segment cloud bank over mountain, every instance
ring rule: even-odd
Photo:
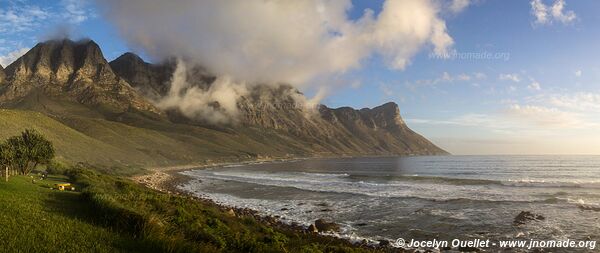
[[[448,33],[445,22],[440,16],[444,3],[434,0],[386,0],[379,14],[367,8],[361,17],[353,19],[347,15],[353,6],[350,0],[333,1],[327,0],[274,1],[262,0],[201,1],[187,0],[172,1],[150,0],[103,0],[96,3],[104,9],[105,15],[119,28],[121,33],[133,47],[140,49],[157,60],[173,57],[177,57],[200,64],[216,75],[229,76],[238,81],[271,83],[284,82],[296,85],[305,85],[315,78],[344,72],[361,67],[361,62],[373,55],[381,55],[390,69],[402,70],[409,65],[412,57],[425,47],[429,47],[436,53],[444,53],[453,45],[453,40]]]

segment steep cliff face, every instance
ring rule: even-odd
[[[0,64],[0,87],[2,87],[5,77],[4,69]]]
[[[38,44],[27,53],[5,69],[5,85],[0,96],[0,103],[2,104],[18,102],[33,92],[38,92],[51,97],[70,100],[90,106],[101,107],[109,111],[120,112],[131,110],[136,110],[160,114],[161,112],[133,89],[128,83],[114,73],[108,63],[104,58],[99,46],[94,41],[84,41],[76,42],[69,40],[62,40],[58,41],[50,41]]]
[[[151,64],[146,62],[137,55],[132,53],[125,53],[109,63],[115,73],[121,77],[142,94],[155,100],[165,96],[169,90],[172,77],[177,65],[176,59],[170,59],[158,64]],[[215,76],[209,74],[202,68],[198,66],[193,66],[187,69],[187,81],[197,87],[206,88],[216,79]]]
[[[291,86],[287,85],[270,86],[266,85],[254,85],[249,87],[248,94],[240,97],[237,103],[239,114],[234,128],[253,128],[274,130],[315,146],[314,150],[321,152],[331,152],[341,154],[381,154],[400,155],[445,154],[447,153],[410,129],[401,118],[398,105],[394,103],[388,103],[372,109],[365,108],[358,110],[348,107],[334,109],[321,105],[312,105],[308,104],[303,94]],[[110,63],[114,70],[137,89],[153,97],[159,97],[165,95],[168,91],[171,76],[175,68],[174,61],[156,65],[147,63],[137,56],[127,53]],[[187,78],[200,88],[208,88],[216,78],[197,66],[189,73]]]
[[[116,74],[122,77],[142,94],[153,99],[158,99],[168,92],[169,84],[172,74],[175,69],[175,65],[171,64],[153,65],[145,62],[138,56],[132,53],[126,53],[109,63]]]

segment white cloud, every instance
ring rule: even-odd
[[[417,80],[413,82],[407,82],[406,84],[410,89],[414,89],[418,87],[434,86],[445,83],[463,82],[472,81],[483,80],[487,78],[487,75],[481,72],[475,72],[470,74],[466,73],[462,73],[454,75],[449,73],[445,71],[438,78],[432,79],[423,79]],[[475,87],[479,87],[479,84],[475,83],[470,84]]]
[[[578,70],[574,72],[574,73],[576,77],[581,77],[582,75],[582,70]]]
[[[196,61],[218,75],[230,75],[239,80],[255,82],[286,82],[294,84],[305,84],[317,77],[341,73],[361,67],[361,61],[375,54],[382,55],[390,69],[402,70],[410,64],[411,58],[425,47],[430,47],[435,53],[444,54],[452,47],[453,40],[447,32],[446,23],[440,16],[440,0],[386,0],[380,13],[376,15],[370,10],[366,10],[363,16],[356,20],[348,18],[348,11],[352,6],[352,0],[331,1],[321,0],[277,1],[257,1],[241,0],[219,1],[214,0],[198,1],[128,0],[97,0],[98,6],[103,6],[108,20],[114,22],[131,44],[138,46],[156,59],[179,56]]]
[[[465,9],[470,5],[471,0],[453,0],[449,7],[451,11],[451,12],[456,13],[462,12]]]
[[[41,8],[41,7],[33,5],[13,5],[9,6],[6,3],[6,7],[0,7],[0,32],[4,33],[13,34],[25,31],[30,31],[39,26],[46,20],[51,16],[51,13],[47,10]]]
[[[581,93],[569,94],[559,94],[547,95],[537,99],[541,103],[550,104],[557,107],[591,113],[600,113],[600,93],[580,92]]]
[[[95,16],[89,4],[89,0],[60,0],[55,7],[49,7],[32,4],[27,1],[1,1],[0,10],[0,33],[13,34],[19,35],[24,32],[34,31],[52,25],[63,23],[77,24]]]
[[[456,78],[457,80],[462,81],[468,81],[472,79],[473,78],[469,75],[465,74],[459,74]]]
[[[477,72],[473,73],[473,75],[475,78],[476,79],[483,80],[481,79],[486,79],[487,77],[488,76],[484,73],[480,72]]]
[[[61,13],[62,17],[70,23],[73,24],[78,24],[87,20],[94,15],[92,13],[88,6],[88,0],[61,0],[60,3],[64,9]]]
[[[517,88],[516,87],[511,85],[511,86],[508,87],[508,91],[511,92],[513,92],[517,90]]]
[[[576,20],[577,17],[574,11],[571,10],[567,11],[565,9],[566,4],[565,0],[555,0],[551,6],[544,4],[542,0],[533,0],[530,2],[531,6],[531,12],[535,19],[534,24],[550,24],[556,21],[566,24],[570,23]]]
[[[350,85],[351,88],[356,89],[360,88],[362,86],[362,82],[359,80],[355,80],[351,82]]]
[[[385,84],[381,84],[379,87],[382,93],[386,95],[387,96],[393,96],[394,94],[394,92],[390,86]]]
[[[0,56],[0,65],[4,67],[6,67],[24,54],[29,51],[29,48],[21,48],[19,49],[8,53],[8,54]]]
[[[548,7],[540,0],[532,0],[530,4],[531,4],[532,9],[532,13],[535,17],[536,18],[535,23],[544,24],[549,22],[549,20]]]
[[[173,75],[169,93],[158,101],[156,101],[157,106],[163,109],[177,109],[189,118],[202,119],[207,121],[212,124],[222,124],[235,123],[239,111],[237,106],[237,102],[240,97],[248,93],[247,87],[245,83],[239,83],[233,82],[229,77],[218,77],[207,90],[202,89],[189,83],[187,79],[187,68],[184,62],[178,61],[176,69]],[[212,106],[215,101],[219,105],[218,107]]]
[[[454,125],[466,127],[472,127],[490,130],[496,132],[512,133],[518,131],[538,132],[549,129],[560,129],[569,128],[576,129],[596,125],[591,122],[586,122],[580,114],[542,106],[530,105],[511,104],[503,110],[498,112],[489,114],[473,113],[466,114],[446,120],[412,119],[405,120],[410,123],[436,125]]]
[[[576,14],[572,11],[564,11],[564,7],[566,6],[565,0],[557,0],[551,8],[551,12],[552,16],[553,17],[557,20],[563,23],[569,23],[575,20],[576,18]]]
[[[442,76],[438,79],[435,81],[439,82],[444,81],[448,82],[453,81],[454,78],[447,72],[443,72]]]
[[[513,104],[505,111],[505,115],[515,120],[522,122],[544,127],[561,128],[575,128],[583,126],[583,122],[578,114],[559,110],[558,109],[532,105],[525,105]]]
[[[541,84],[538,82],[534,80],[526,87],[531,90],[537,91],[541,90]]]
[[[521,80],[520,76],[517,74],[500,74],[499,77],[500,80],[509,80],[515,82],[520,82]]]

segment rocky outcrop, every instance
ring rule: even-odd
[[[294,136],[327,146],[338,153],[345,153],[350,154],[357,151],[364,154],[415,155],[426,155],[447,154],[446,152],[410,129],[401,118],[398,105],[394,103],[388,103],[372,109],[366,108],[358,110],[348,107],[344,107],[333,109],[323,105],[319,105],[315,108],[309,108],[297,98],[304,98],[300,92],[289,86],[282,85],[277,87],[261,86],[253,88],[250,94],[239,101],[238,106],[241,112],[242,122],[249,126],[257,126],[286,132]]]
[[[113,72],[97,44],[91,40],[75,42],[70,40],[58,40],[39,43],[24,55],[8,66],[5,70],[6,77],[5,86],[0,95],[0,103],[18,102],[33,92],[40,92],[47,96],[69,100],[114,112],[121,112],[131,110],[135,110],[160,114],[161,112],[133,89],[128,83]]]
[[[170,59],[158,64],[151,64],[146,62],[137,55],[132,53],[125,53],[109,63],[115,73],[125,80],[133,87],[141,93],[153,99],[157,99],[167,94],[169,90],[171,80],[173,73],[176,69],[177,63],[175,59]],[[204,69],[199,66],[193,66],[187,70],[187,81],[192,83],[196,87],[206,88],[215,80],[214,76],[207,73]]]
[[[514,218],[513,225],[518,226],[526,224],[531,221],[540,221],[545,220],[545,217],[539,214],[537,214],[527,211],[522,211]]]
[[[323,219],[319,219],[315,221],[314,226],[318,232],[339,232],[340,230],[340,226],[337,224],[336,223],[327,221]]]
[[[127,81],[130,85],[138,90],[142,94],[153,99],[157,99],[164,95],[168,92],[169,84],[172,74],[175,68],[175,64],[167,64],[155,65],[144,62],[140,57],[132,53],[126,53],[109,63],[115,73]]]
[[[0,87],[1,87],[5,78],[4,68],[0,65]]]

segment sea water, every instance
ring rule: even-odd
[[[425,156],[419,157],[354,158],[344,159],[316,159],[220,167],[182,172],[194,179],[179,187],[185,190],[230,206],[251,208],[265,215],[281,216],[284,222],[295,222],[307,225],[318,219],[334,221],[342,226],[341,235],[351,238],[422,240],[466,240],[470,239],[495,240],[520,238],[530,240],[597,240],[600,234],[600,156]],[[523,210],[544,216],[545,220],[531,221],[519,226],[513,224],[514,219]]]

